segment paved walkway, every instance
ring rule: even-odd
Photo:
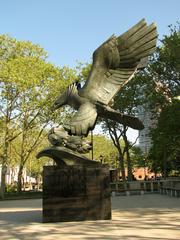
[[[34,200],[20,200],[0,201],[0,240],[13,240],[17,239],[24,240],[39,240],[43,239],[52,240],[69,240],[74,239],[78,240],[85,239],[89,240],[93,239],[104,240],[118,239],[127,240],[147,240],[151,239],[156,240],[180,240],[180,198],[170,198],[172,197],[157,194],[149,195],[112,197],[112,220],[105,221],[92,221],[63,223],[42,223],[41,200],[38,199]]]

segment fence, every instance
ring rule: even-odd
[[[146,193],[156,193],[167,194],[171,196],[176,196],[176,197],[180,196],[180,180],[154,180],[152,181],[144,181],[120,182],[122,181],[118,182],[111,183],[111,186],[112,196],[119,195],[125,195],[140,194],[142,195]]]

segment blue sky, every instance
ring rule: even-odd
[[[157,23],[159,38],[168,33],[168,24],[175,24],[180,18],[180,0],[94,0],[5,0],[1,0],[0,29],[0,34],[8,34],[18,40],[28,40],[40,45],[48,52],[49,56],[48,60],[53,63],[60,66],[67,65],[71,67],[76,67],[77,61],[84,62],[90,62],[93,51],[103,42],[113,34],[120,35],[144,17],[149,24],[153,22]],[[137,134],[137,132],[130,130],[129,137],[131,141]]]
[[[5,0],[1,2],[0,24],[1,22],[0,34],[8,33],[11,36],[19,40],[29,40],[42,46],[49,53],[49,61],[61,66],[67,65],[73,67],[77,64],[77,60],[83,62],[90,61],[92,53],[100,44],[113,34],[119,35],[143,18],[145,18],[149,24],[154,21],[157,23],[160,39],[163,35],[168,33],[168,24],[176,24],[180,16],[180,0],[93,0],[20,0]]]

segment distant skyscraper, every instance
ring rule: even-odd
[[[157,103],[154,109],[154,113],[156,113],[156,117],[152,115],[150,108],[148,108],[148,105],[142,105],[138,107],[138,115],[139,119],[143,122],[144,126],[144,129],[140,131],[139,132],[140,136],[139,137],[139,146],[144,153],[147,154],[148,154],[149,151],[151,146],[151,137],[149,136],[150,132],[150,130],[156,126],[157,122],[157,116],[161,113],[162,109],[165,105],[170,104],[172,101],[171,96],[171,92],[167,85],[163,84],[159,81],[155,81],[153,82],[154,86],[154,89],[157,94],[161,95],[161,97],[164,97],[164,103]]]
[[[150,111],[147,110],[149,109],[144,106],[139,106],[138,109],[138,115],[139,119],[143,122],[144,126],[144,129],[139,131],[139,146],[143,152],[143,153],[148,154],[149,151],[151,146],[151,137],[149,136],[150,130],[153,126],[154,125],[154,121],[152,119],[152,115]]]

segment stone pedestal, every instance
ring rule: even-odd
[[[90,166],[65,166],[61,167],[55,166],[45,166],[43,173],[43,222],[57,222],[72,221],[95,220],[102,220],[111,219],[111,204],[110,193],[109,174],[109,170],[106,165],[98,166],[88,165]]]

